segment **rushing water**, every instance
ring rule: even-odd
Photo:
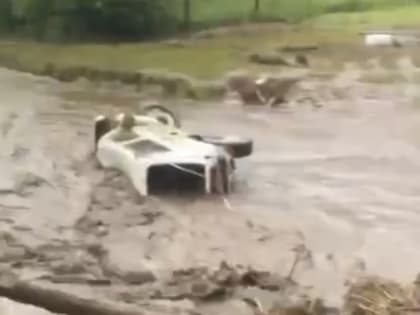
[[[301,239],[313,253],[313,264],[301,269],[297,275],[301,282],[313,285],[323,294],[334,297],[346,278],[360,272],[374,273],[405,281],[411,280],[420,270],[420,254],[416,249],[420,233],[420,115],[415,103],[416,91],[408,83],[397,86],[373,86],[357,83],[357,71],[338,77],[327,85],[331,88],[341,88],[343,96],[321,98],[322,108],[293,104],[287,108],[278,110],[245,109],[233,104],[187,104],[176,107],[187,130],[209,134],[237,134],[254,138],[255,151],[252,157],[239,161],[236,190],[229,198],[232,209],[228,210],[220,199],[164,200],[157,204],[174,217],[157,228],[171,232],[171,243],[158,242],[146,250],[153,255],[159,268],[166,266],[177,268],[187,264],[215,262],[225,259],[287,273],[293,256],[289,250]],[[14,231],[26,242],[46,243],[57,237],[71,238],[71,227],[86,210],[90,201],[93,171],[81,166],[90,154],[92,142],[92,117],[99,112],[113,113],[123,107],[133,108],[139,104],[139,95],[127,88],[98,88],[86,83],[63,84],[1,69],[0,74],[1,169],[0,200],[2,228]],[[131,261],[130,246],[141,246],[134,233],[115,229],[107,240],[116,253],[125,255]],[[24,181],[33,193],[17,195],[5,193]],[[33,188],[28,183],[28,172],[45,183]],[[266,239],[256,241],[257,235]]]

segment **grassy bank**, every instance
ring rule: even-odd
[[[215,79],[227,71],[242,68],[257,69],[264,71],[271,71],[278,68],[257,66],[248,63],[249,54],[256,51],[274,51],[280,47],[290,45],[318,45],[320,49],[308,57],[316,61],[311,66],[322,66],[328,63],[337,65],[343,61],[358,59],[362,60],[375,55],[377,51],[366,52],[357,33],[361,30],[374,27],[395,27],[412,26],[420,23],[417,18],[420,14],[420,5],[388,10],[379,10],[357,13],[329,14],[318,17],[301,25],[289,26],[282,24],[260,24],[247,28],[223,29],[212,37],[174,42],[156,42],[112,45],[108,44],[73,44],[63,45],[16,41],[0,41],[0,64],[36,73],[42,72],[49,63],[54,65],[56,71],[76,67],[86,67],[96,69],[107,69],[113,71],[132,71],[151,69],[181,73],[200,79]],[[395,54],[394,49],[387,54]],[[266,4],[271,1],[261,1]]]
[[[35,72],[42,70],[47,63],[53,63],[59,68],[75,66],[84,66],[114,70],[136,70],[153,69],[174,72],[181,72],[194,77],[206,79],[216,78],[227,71],[242,68],[252,67],[248,61],[248,54],[257,51],[273,51],[277,48],[286,45],[329,43],[334,45],[358,38],[354,36],[343,37],[342,32],[322,32],[306,30],[297,30],[284,29],[284,26],[275,26],[271,27],[255,26],[255,28],[247,33],[239,32],[220,34],[212,38],[183,41],[175,43],[167,42],[111,45],[103,44],[71,44],[67,45],[45,44],[30,42],[0,42],[0,61],[19,64],[22,68],[31,70]]]
[[[305,18],[322,15],[330,13],[345,12],[361,12],[373,10],[388,10],[396,8],[403,8],[420,4],[420,0],[406,0],[402,1],[382,0],[280,0],[262,0],[260,3],[259,16],[263,19],[267,19],[286,20],[290,22],[300,21]],[[209,25],[214,25],[226,21],[245,21],[254,15],[254,0],[233,0],[229,1],[221,0],[191,0],[191,16],[194,23]],[[182,8],[183,0],[171,0],[172,8],[175,8],[178,16],[182,18]]]
[[[373,28],[407,28],[411,27],[416,28],[420,28],[420,5],[411,5],[407,6],[397,7],[389,9],[379,9],[361,12],[332,13],[319,16],[312,21],[313,25],[324,27],[339,28],[354,31],[352,32]]]
[[[247,69],[253,71],[279,71],[288,67],[255,65],[249,61],[249,55],[255,52],[276,52],[281,46],[298,45],[335,45],[349,41],[350,36],[343,38],[343,33],[294,30],[285,25],[273,24],[264,25],[258,24],[246,29],[219,29],[214,36],[171,42],[161,42],[113,45],[107,44],[74,44],[62,45],[31,42],[0,42],[0,64],[15,69],[53,77],[68,82],[84,77],[93,81],[118,81],[140,88],[147,84],[159,85],[166,96],[177,96],[205,100],[218,100],[224,95],[226,87],[224,82],[219,80],[228,70]],[[292,59],[295,55],[283,53],[285,57]]]

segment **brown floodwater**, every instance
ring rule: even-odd
[[[251,157],[239,160],[235,190],[228,198],[229,208],[221,197],[151,197],[141,203],[163,214],[163,218],[148,226],[133,227],[127,224],[136,214],[139,204],[120,188],[96,186],[103,174],[88,163],[92,148],[92,118],[99,113],[113,113],[138,106],[143,95],[129,88],[116,85],[99,87],[85,82],[67,84],[6,70],[0,70],[0,169],[0,225],[3,231],[9,231],[24,243],[34,247],[52,243],[57,239],[71,241],[77,238],[73,228],[78,219],[85,214],[94,196],[96,207],[90,215],[100,217],[109,227],[109,234],[102,239],[114,260],[124,268],[146,267],[156,271],[203,264],[216,265],[222,260],[254,266],[286,274],[294,258],[293,247],[302,242],[312,253],[312,261],[300,266],[294,275],[301,283],[313,286],[317,293],[337,302],[342,293],[344,280],[362,273],[372,273],[403,281],[411,281],[420,270],[420,253],[416,250],[420,233],[420,105],[415,84],[407,81],[391,85],[370,85],[358,81],[362,69],[350,65],[347,70],[328,81],[307,80],[296,94],[312,93],[323,107],[315,107],[292,99],[286,107],[278,109],[244,108],[233,101],[213,104],[164,100],[164,104],[175,109],[182,119],[183,127],[190,131],[211,135],[239,134],[255,140],[255,151]],[[151,241],[150,232],[157,235]]]

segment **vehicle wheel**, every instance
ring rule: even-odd
[[[227,137],[205,136],[200,137],[204,142],[225,147],[231,155],[235,158],[241,158],[246,157],[252,154],[253,150],[253,140],[237,137]]]
[[[163,106],[159,105],[148,105],[150,106],[146,106],[141,109],[141,114],[144,115],[156,118],[158,120],[164,124],[167,125],[177,128],[180,128],[180,122],[177,116],[171,111]]]
[[[108,117],[104,116],[98,116],[95,120],[94,135],[94,139],[95,151],[97,146],[97,145],[102,136],[109,132],[112,128],[112,122]]]

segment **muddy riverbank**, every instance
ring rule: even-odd
[[[217,104],[165,99],[164,103],[180,113],[185,129],[208,134],[239,134],[253,138],[256,144],[254,156],[239,162],[235,193],[229,196],[230,209],[220,197],[176,196],[139,198],[124,177],[97,169],[92,162],[92,118],[98,113],[114,113],[124,108],[133,109],[150,96],[129,87],[112,83],[100,86],[84,81],[65,83],[7,70],[0,70],[1,107],[0,111],[2,178],[0,184],[2,263],[11,266],[24,277],[52,285],[45,277],[66,272],[87,279],[114,279],[116,284],[105,289],[77,283],[53,284],[60,289],[108,299],[118,299],[122,292],[136,292],[123,281],[134,276],[147,283],[152,277],[165,278],[173,271],[201,266],[216,268],[224,261],[274,273],[280,277],[287,277],[296,256],[295,248],[304,245],[311,254],[295,269],[293,277],[300,285],[300,292],[325,298],[330,306],[340,305],[347,281],[366,274],[375,274],[403,282],[412,281],[419,270],[420,258],[417,254],[418,224],[419,157],[420,153],[418,94],[410,78],[397,84],[370,84],[360,81],[366,70],[350,64],[345,70],[328,79],[307,78],[286,105],[278,109],[245,108],[232,99]],[[252,310],[241,302],[229,304],[223,311],[248,313]],[[304,100],[307,95],[317,99],[320,107]],[[182,304],[184,308],[196,309],[187,298]],[[211,305],[205,305],[201,312],[217,312]],[[98,262],[98,247],[105,256],[105,262]],[[263,292],[261,299],[269,301],[274,296]],[[144,299],[134,299],[136,303],[146,303]]]

